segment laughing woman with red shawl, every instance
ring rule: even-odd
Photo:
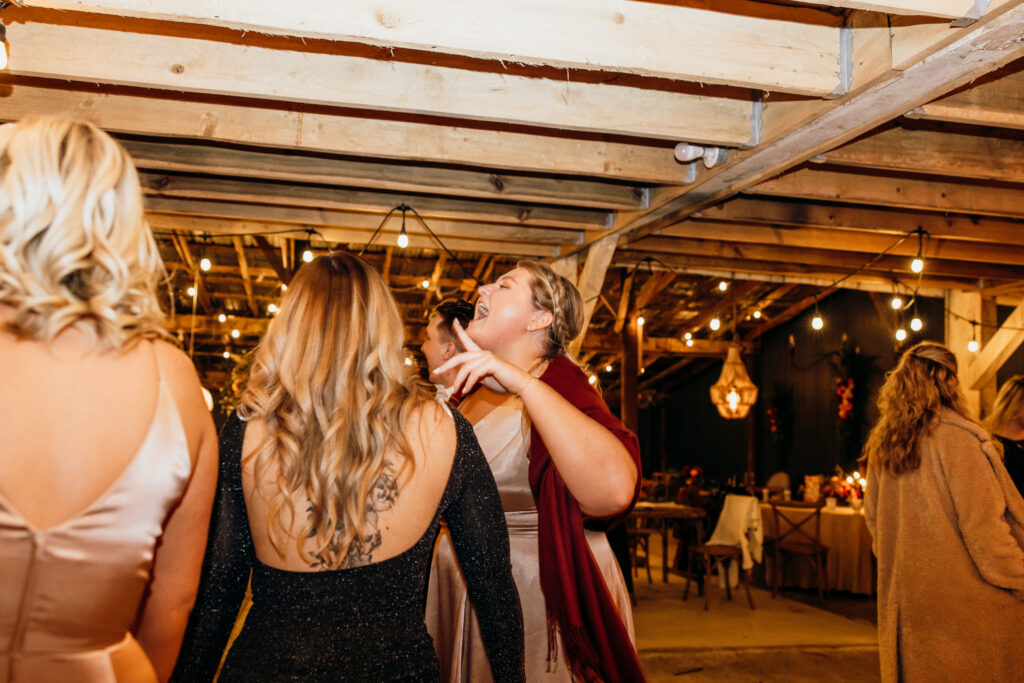
[[[643,681],[636,653],[630,605],[624,580],[602,530],[588,528],[604,525],[627,514],[636,500],[639,478],[639,452],[636,439],[613,415],[567,352],[567,346],[579,333],[583,324],[582,300],[577,288],[543,264],[526,260],[494,282],[480,288],[476,316],[466,330],[455,329],[467,349],[434,372],[457,371],[454,392],[468,393],[459,407],[472,424],[497,482],[510,534],[513,573],[524,609],[527,679],[531,681]],[[441,660],[443,681],[489,680],[490,674],[480,643],[479,627],[467,601],[458,566],[443,534],[436,547],[427,607],[427,621]]]

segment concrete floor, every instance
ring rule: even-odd
[[[710,611],[704,612],[704,599],[691,589],[689,600],[682,601],[685,578],[671,573],[667,584],[661,582],[660,557],[651,558],[654,583],[649,584],[644,571],[634,578],[637,602],[634,615],[640,658],[651,683],[673,681],[698,682],[808,681],[847,681],[870,682],[879,680],[876,626],[868,619],[849,617],[781,596],[773,599],[768,591],[752,587],[755,610],[750,610],[741,585],[731,601],[726,600],[725,591],[712,582]]]

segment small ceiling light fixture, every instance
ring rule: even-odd
[[[275,303],[272,303],[268,304],[267,309],[269,313],[274,314],[279,310],[277,305]]]
[[[925,231],[919,226],[916,231],[918,238],[918,248],[916,257],[911,262],[911,271],[917,274],[923,272],[924,266],[923,254],[924,248],[924,241]]]
[[[762,314],[760,310],[755,310],[752,316],[756,319],[760,319],[762,316]]]
[[[727,290],[729,285],[728,282],[724,281],[720,281],[718,285],[718,289],[723,292]]]
[[[588,382],[592,385],[596,384],[598,380],[596,376],[592,374],[591,373],[588,377]]]
[[[311,250],[307,248],[303,251],[302,258],[304,262],[308,263],[312,262],[314,256]]]
[[[811,324],[814,330],[819,330],[823,329],[824,323],[823,325],[823,320],[819,313],[813,317]]]
[[[218,321],[221,323],[225,323],[227,319],[227,316],[222,313],[218,315]]]
[[[704,155],[705,151],[704,147],[684,142],[679,142],[674,149],[674,155],[677,160],[682,163],[688,163],[696,160]]]
[[[923,327],[923,323],[920,318],[915,316],[910,322],[910,329],[916,332],[920,331]]]
[[[230,352],[227,350],[225,350],[222,355],[224,359],[229,359],[230,357]]]
[[[608,374],[609,373],[613,371],[613,366],[610,364],[609,364],[605,366],[605,370]]]
[[[406,214],[409,207],[402,203],[401,207],[402,213],[402,221],[400,233],[397,239],[397,244],[399,248],[404,249],[408,247],[409,243],[409,238],[406,229]]]
[[[896,340],[900,342],[906,340],[907,336],[907,332],[905,328],[900,328],[896,330],[895,335]]]
[[[420,284],[423,289],[429,289],[430,285],[431,284],[429,279],[423,279]]]
[[[240,336],[240,331],[236,328],[231,330],[230,336],[235,339],[238,339]]]
[[[917,273],[921,273],[924,268],[924,261],[919,257],[912,260],[911,264],[911,268],[912,272]]]
[[[206,272],[210,271],[212,267],[212,263],[210,259],[206,257],[203,257],[200,262],[200,267],[202,271]]]
[[[692,338],[692,333],[688,332],[687,331],[684,335],[684,339],[687,340],[691,340]]]
[[[692,338],[687,338],[685,342],[687,347],[691,347],[695,344]]]
[[[902,308],[903,304],[902,299],[898,296],[894,296],[891,300],[890,304],[894,310],[898,310]]]
[[[967,347],[968,352],[975,353],[979,350],[980,346],[979,342],[977,340],[977,323],[972,320],[972,339],[968,342]]]
[[[643,327],[645,323],[645,319],[642,315],[637,318],[637,322],[638,326]]]
[[[197,289],[194,287],[190,286],[187,290],[187,295],[190,297],[195,297],[197,294]]]
[[[709,326],[712,331],[716,331],[720,329],[721,325],[721,320],[717,317],[715,317],[710,321]]]

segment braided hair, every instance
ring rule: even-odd
[[[579,291],[569,280],[555,272],[545,263],[533,260],[521,260],[516,266],[530,272],[532,279],[531,284],[532,304],[536,310],[551,312],[552,321],[548,328],[544,360],[551,360],[560,355],[565,355],[575,362],[569,351],[569,346],[582,330],[584,318],[582,297]]]

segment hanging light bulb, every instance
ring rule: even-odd
[[[717,316],[710,321],[709,326],[712,331],[716,331],[720,329],[721,325],[721,321]]]
[[[921,273],[924,268],[924,261],[919,257],[912,259],[911,266],[912,272],[917,273]]]
[[[314,257],[313,252],[308,248],[303,251],[302,260],[307,263],[311,262]]]
[[[762,316],[762,314],[760,310],[755,310],[752,316],[756,319],[760,319]]]
[[[605,366],[605,371],[609,373],[613,371],[613,366],[609,364]]]
[[[268,312],[272,314],[276,313],[279,310],[277,305],[274,303],[270,303],[267,307]]]
[[[190,297],[195,297],[197,293],[197,291],[195,287],[190,286],[187,290],[187,295]]]
[[[212,267],[212,263],[210,259],[206,257],[203,257],[200,262],[200,266],[201,270],[205,272],[210,271]]]
[[[918,248],[916,257],[911,262],[911,268],[912,272],[917,273],[923,272],[924,266],[923,254],[924,252],[924,241],[925,231],[919,226],[916,231],[918,238]]]
[[[420,284],[422,288],[427,289],[430,287],[430,280],[428,279],[423,279]]]
[[[685,342],[687,347],[692,347],[694,344],[694,342],[692,338],[688,338]]]
[[[643,316],[639,316],[637,319],[637,325],[641,327],[644,326],[645,322],[645,318]]]
[[[225,359],[229,359],[230,357],[230,352],[227,350],[226,349],[223,353],[223,358]]]
[[[727,290],[729,285],[728,286],[728,282],[724,281],[720,281],[719,286],[718,284],[718,289],[723,292]]]
[[[236,328],[232,329],[230,334],[232,338],[237,339],[240,337],[240,331]]]
[[[972,320],[972,338],[967,345],[967,349],[970,353],[974,353],[978,351],[980,347],[979,343],[977,340],[977,323]]]
[[[400,233],[397,239],[397,243],[398,247],[404,249],[408,246],[409,242],[409,238],[403,225]]]
[[[409,366],[413,365],[413,361],[410,357],[406,357],[404,360],[405,366]]]
[[[896,310],[898,310],[902,308],[903,303],[901,298],[895,295],[891,300],[891,307]]]
[[[222,313],[218,315],[218,321],[221,323],[225,323],[227,319],[227,316]]]
[[[979,344],[976,339],[972,339],[967,343],[967,348],[969,352],[974,353],[979,350]]]
[[[923,328],[923,323],[920,318],[915,316],[910,323],[910,329],[916,332],[919,331]]]
[[[596,376],[592,374],[588,376],[588,382],[592,385],[596,384],[598,380]]]
[[[282,292],[286,292],[288,288],[287,284],[282,284],[281,287]]]
[[[813,329],[818,330],[823,329],[823,320],[820,315],[815,315],[811,323]]]
[[[907,338],[907,332],[904,328],[900,328],[896,330],[895,336],[896,340],[902,342]]]
[[[687,331],[684,335],[684,339],[687,340],[692,340],[692,333],[688,332]]]

